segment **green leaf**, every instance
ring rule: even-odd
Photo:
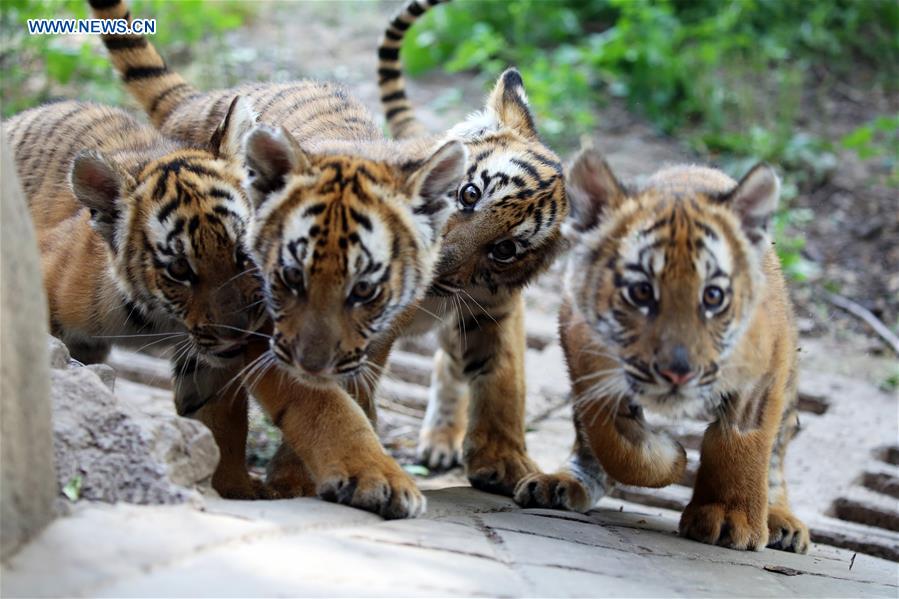
[[[417,464],[403,464],[403,469],[410,474],[414,476],[425,477],[430,475],[430,470],[425,466]]]
[[[81,475],[76,475],[68,481],[62,490],[63,494],[72,502],[77,502],[80,498],[82,487],[83,479]]]

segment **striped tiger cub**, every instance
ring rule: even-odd
[[[65,342],[75,359],[88,364],[104,360],[112,343],[146,346],[177,341],[174,368],[176,387],[182,395],[209,395],[208,382],[194,372],[199,366],[219,372],[240,361],[248,336],[264,321],[260,284],[243,245],[252,210],[244,188],[246,176],[241,157],[241,143],[256,121],[247,103],[235,98],[221,121],[202,144],[189,146],[171,141],[122,110],[83,102],[67,101],[28,110],[12,118],[5,125],[37,233],[50,312],[50,331]],[[212,481],[226,492],[227,485],[250,485],[249,481],[222,480],[220,475]]]
[[[395,518],[421,514],[426,502],[410,476],[383,450],[372,426],[372,368],[380,372],[398,328],[430,286],[452,195],[465,166],[466,150],[460,141],[418,144],[413,152],[385,140],[371,115],[340,86],[310,81],[242,86],[236,90],[199,92],[170,70],[144,36],[105,36],[103,40],[127,87],[164,134],[193,143],[206,138],[227,107],[227,99],[236,93],[247,98],[266,125],[246,138],[246,161],[252,173],[249,188],[256,211],[248,241],[264,282],[264,291],[273,331],[267,347],[253,347],[247,385],[283,432],[286,443],[303,461],[288,470],[289,485],[272,476],[272,487],[286,495],[298,490]],[[125,5],[116,0],[90,0],[98,18],[131,18]],[[237,434],[222,447],[245,447],[245,413],[241,414]],[[183,411],[197,408],[179,404]]]
[[[797,429],[797,332],[784,277],[767,230],[777,205],[780,185],[771,167],[758,164],[738,183],[716,169],[692,166],[671,167],[653,174],[641,188],[623,187],[597,152],[585,150],[575,162],[568,177],[573,245],[559,327],[576,399],[574,413],[577,441],[568,467],[553,475],[535,474],[521,480],[515,498],[520,505],[587,511],[616,482],[657,488],[681,480],[686,464],[685,450],[665,429],[648,424],[643,410],[676,418],[689,415],[708,419],[693,495],[679,522],[682,536],[745,551],[768,547],[804,553],[809,545],[809,530],[790,510],[783,470],[785,449]]]
[[[525,449],[525,419],[524,335],[522,289],[549,265],[561,248],[560,226],[568,212],[561,165],[556,155],[539,139],[520,74],[512,68],[501,75],[482,110],[438,137],[428,137],[407,98],[398,55],[407,29],[438,0],[413,0],[389,23],[378,50],[381,100],[391,134],[400,139],[460,140],[468,147],[465,175],[452,194],[455,211],[444,233],[443,252],[425,309],[445,316],[439,327],[440,348],[436,354],[430,396],[418,449],[419,460],[436,470],[463,463],[472,486],[510,496],[518,480],[537,469]],[[422,326],[439,324],[424,316]]]

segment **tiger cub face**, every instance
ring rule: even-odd
[[[443,251],[432,293],[451,296],[463,288],[481,287],[493,292],[520,288],[551,263],[561,245],[560,229],[568,210],[560,161],[552,151],[540,142],[519,73],[510,68],[501,76],[489,97],[485,109],[449,131],[448,138],[464,141],[470,157],[463,177],[453,192],[452,201],[456,209],[446,228]]]
[[[112,159],[97,152],[79,153],[72,166],[71,181],[75,196],[90,210],[92,226],[109,244],[116,281],[126,301],[134,305],[130,319],[139,323],[142,318],[170,320],[186,329],[195,351],[210,364],[218,364],[240,353],[249,332],[258,327],[264,317],[259,280],[251,265],[244,245],[246,229],[253,213],[244,189],[245,173],[241,158],[241,141],[256,122],[249,104],[237,98],[212,138],[209,149],[176,150],[146,164],[135,178]]]
[[[772,251],[766,230],[777,203],[780,188],[777,176],[768,165],[758,164],[738,184],[718,170],[698,167],[676,167],[657,172],[641,190],[631,191],[619,183],[603,159],[588,149],[579,156],[569,174],[568,193],[573,212],[566,230],[574,245],[566,283],[570,300],[591,326],[595,341],[608,358],[609,370],[597,391],[608,396],[630,397],[644,407],[673,416],[705,414],[719,393],[714,392],[736,344],[740,341],[764,285],[763,265]]]
[[[250,241],[255,260],[261,266],[268,309],[275,324],[270,348],[285,369],[309,383],[324,385],[359,374],[371,343],[394,323],[397,316],[422,297],[430,283],[433,265],[439,253],[441,232],[449,212],[447,190],[455,186],[462,172],[466,155],[463,145],[457,142],[446,143],[413,172],[403,172],[399,167],[355,157],[307,154],[286,130],[259,127],[247,138],[246,155],[253,179],[250,187],[257,209]]]

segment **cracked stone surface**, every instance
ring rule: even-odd
[[[696,543],[676,536],[677,514],[607,498],[588,514],[518,509],[511,501],[467,488],[450,488],[428,492],[428,516],[418,520],[386,521],[368,513],[311,499],[253,502],[228,501],[208,496],[202,509],[192,505],[158,506],[78,504],[70,516],[56,521],[33,542],[3,565],[1,590],[3,597],[50,596],[138,597],[143,596],[499,596],[691,596],[758,595],[812,597],[895,597],[899,592],[897,563],[816,544],[806,557],[774,551],[740,552]],[[53,564],[53,576],[47,576],[47,564]]]

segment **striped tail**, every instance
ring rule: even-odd
[[[378,70],[381,101],[390,133],[395,139],[422,137],[427,135],[427,130],[414,114],[414,110],[406,95],[399,56],[403,40],[406,32],[420,16],[433,6],[451,0],[411,0],[392,20],[385,31],[378,49]]]
[[[144,35],[103,35],[102,40],[109,52],[114,66],[121,76],[130,94],[139,101],[155,126],[161,128],[171,113],[187,99],[198,92],[179,75],[169,69],[154,47]],[[130,11],[123,0],[88,0],[96,19],[125,19],[131,22]]]

